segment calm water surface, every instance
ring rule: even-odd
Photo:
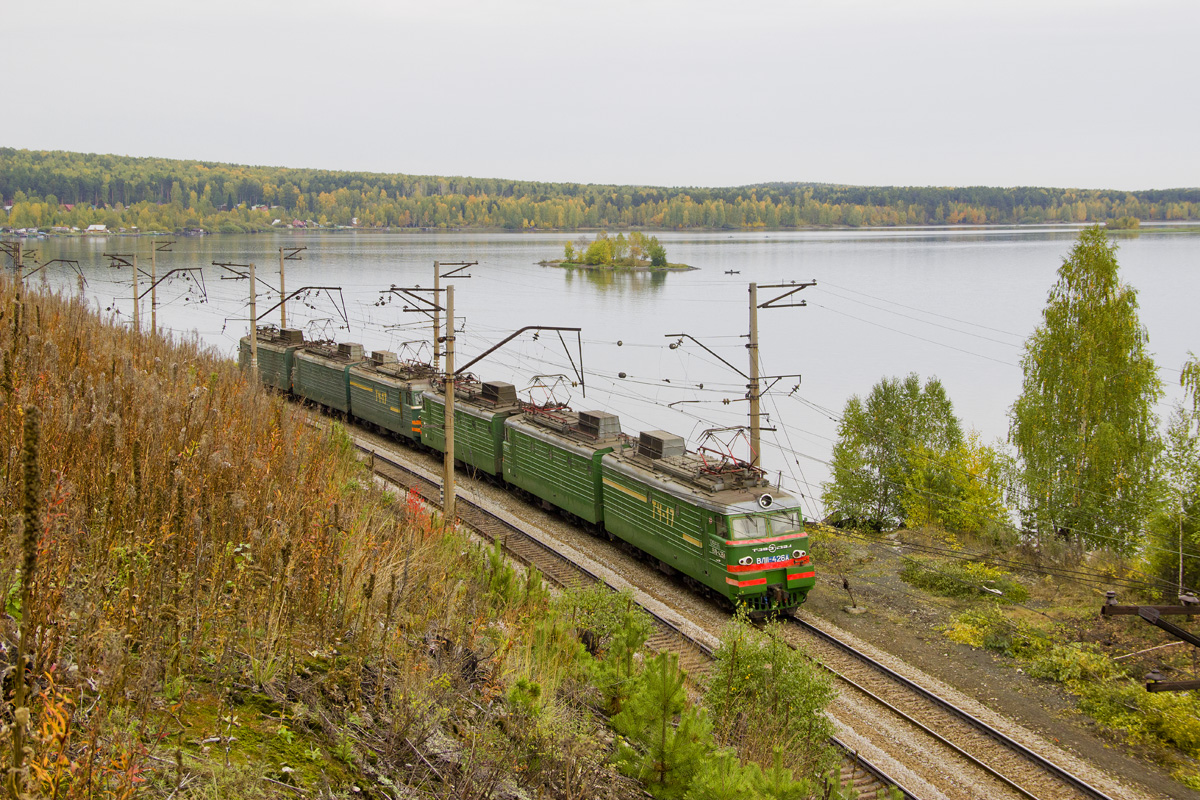
[[[705,428],[745,424],[745,379],[691,342],[670,350],[667,333],[689,333],[742,371],[747,371],[748,283],[818,282],[798,295],[808,306],[759,311],[763,374],[804,376],[781,380],[764,406],[777,433],[764,433],[765,465],[810,498],[809,512],[815,514],[840,411],[851,394],[864,394],[884,375],[939,376],[966,427],[976,427],[988,441],[1005,436],[1008,409],[1019,391],[1021,345],[1037,324],[1058,267],[1077,234],[1062,228],[984,228],[964,230],[895,229],[869,231],[659,234],[672,260],[701,268],[687,273],[607,275],[539,267],[535,262],[560,256],[568,234],[441,233],[436,234],[295,233],[183,238],[158,259],[158,274],[180,267],[202,267],[206,302],[195,285],[178,278],[159,286],[159,325],[176,332],[196,331],[205,341],[231,357],[248,327],[247,282],[225,280],[213,261],[256,262],[260,278],[278,287],[278,246],[308,246],[301,262],[287,262],[286,287],[342,286],[346,322],[324,292],[289,303],[289,324],[320,336],[428,357],[429,323],[422,314],[402,312],[400,298],[378,305],[389,286],[432,286],[432,261],[479,261],[468,279],[455,281],[459,364],[525,324],[581,327],[588,396],[574,389],[573,407],[618,412],[627,431],[666,429],[688,437],[693,446]],[[1148,231],[1119,239],[1123,279],[1138,289],[1142,317],[1168,393],[1160,414],[1178,397],[1178,371],[1189,350],[1200,351],[1194,305],[1200,294],[1200,234]],[[109,269],[102,253],[136,253],[147,270],[152,238],[112,237],[37,241],[38,259],[78,258],[92,303],[131,319],[130,271]],[[507,380],[524,389],[536,374],[570,373],[571,365],[556,334],[525,334],[472,369],[483,379]],[[58,264],[45,270],[48,284],[75,291],[75,274]],[[258,313],[275,305],[279,296],[263,285]],[[142,304],[143,325],[149,327],[149,297]]]

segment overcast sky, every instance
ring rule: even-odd
[[[3,1],[6,90],[0,109],[0,145],[316,168],[621,184],[726,186],[772,181],[810,181],[876,185],[1029,185],[1132,189],[1200,186],[1200,117],[1196,65],[1200,4],[1197,0],[1088,0],[757,2],[693,0],[425,0],[141,2]]]

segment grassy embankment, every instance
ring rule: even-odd
[[[655,695],[654,676],[676,685],[673,665],[641,669],[646,627],[626,597],[598,590],[550,595],[535,571],[516,571],[498,553],[445,526],[412,497],[404,503],[376,486],[336,424],[326,433],[309,428],[299,409],[245,381],[234,366],[192,341],[174,344],[112,326],[72,299],[26,291],[0,279],[0,479],[7,606],[0,630],[7,665],[0,719],[0,755],[13,797],[516,797],[640,797],[644,784],[618,774],[613,762],[663,796],[677,796],[696,779],[782,780],[785,768],[816,775],[829,764],[819,718],[820,681],[804,683],[778,725],[745,726],[742,715],[718,708],[711,724],[697,724],[692,761],[665,772],[652,754],[685,715],[709,719],[681,693]],[[789,697],[765,659],[721,692],[740,709]],[[737,748],[714,777],[704,767],[718,743]],[[625,744],[616,748],[605,717],[619,711]],[[12,670],[21,649],[28,656],[23,681]],[[745,654],[758,633],[736,629]],[[770,745],[788,744],[782,761]]]
[[[871,573],[875,583],[881,570],[906,583],[905,593],[922,595],[945,617],[940,631],[953,641],[1005,655],[1029,675],[1058,683],[1077,697],[1079,709],[1102,726],[1108,736],[1135,746],[1170,770],[1173,777],[1191,788],[1200,788],[1200,699],[1197,692],[1148,693],[1142,676],[1156,668],[1172,679],[1185,679],[1193,668],[1193,655],[1188,645],[1159,646],[1176,640],[1135,617],[1103,618],[1098,614],[1107,588],[1118,587],[1121,604],[1151,604],[1175,601],[1155,590],[1137,559],[1123,559],[1108,553],[1082,553],[1065,546],[1032,546],[1007,530],[996,529],[991,535],[967,536],[932,529],[904,530],[893,536],[905,545],[901,556],[880,561],[868,543],[882,541],[878,535],[826,529],[826,543],[816,545],[814,559],[823,556],[830,570]]]
[[[109,326],[71,300],[27,293],[22,300],[6,282],[0,288],[0,348],[4,361],[0,412],[6,545],[2,573],[8,582],[8,616],[0,625],[11,663],[21,632],[29,643],[29,711],[8,717],[0,753],[11,753],[12,737],[22,731],[28,745],[20,782],[28,796],[127,796],[137,793],[216,797],[312,794],[395,796],[404,784],[426,797],[499,786],[570,787],[568,793],[629,791],[606,766],[601,724],[575,696],[590,691],[571,625],[555,621],[550,599],[534,572],[521,576],[413,503],[397,519],[394,498],[381,492],[351,455],[345,435],[312,431],[294,408],[243,381],[236,368],[191,342],[175,345]],[[18,508],[25,484],[15,452],[22,444],[24,419],[37,408],[43,424],[35,458],[42,478],[33,588],[27,605],[19,601],[24,553]],[[519,679],[544,688],[520,725],[506,726],[505,687]]]

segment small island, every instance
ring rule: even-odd
[[[538,263],[543,266],[597,270],[661,271],[669,270],[684,271],[698,269],[688,265],[668,262],[665,248],[654,235],[649,237],[637,231],[631,233],[628,238],[622,233],[613,238],[603,231],[597,234],[595,240],[589,243],[585,240],[565,243],[563,259],[556,261],[542,261]]]

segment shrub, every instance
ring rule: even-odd
[[[665,247],[659,242],[656,236],[650,238],[646,247],[647,254],[649,255],[651,266],[656,267],[666,267],[668,264]]]
[[[954,616],[951,622],[942,629],[948,639],[979,648],[988,649],[1009,656],[1030,655],[1035,649],[1035,640],[1025,625],[1012,623],[995,605],[968,609]]]
[[[909,558],[900,572],[901,579],[913,586],[945,596],[964,598],[975,598],[982,597],[1006,603],[1022,603],[1028,600],[1029,594],[1026,588],[1001,569],[977,562],[936,562],[930,566]]]
[[[1070,688],[1077,687],[1081,682],[1109,681],[1126,676],[1123,671],[1107,656],[1099,651],[1097,646],[1090,644],[1073,642],[1066,644],[1052,644],[1036,656],[1032,662],[1029,671],[1033,676],[1052,680],[1066,684]]]
[[[806,776],[817,776],[829,765],[830,753],[827,742],[833,731],[823,711],[833,697],[831,680],[802,654],[781,640],[777,623],[768,625],[762,632],[751,626],[744,612],[740,611],[729,625],[715,654],[716,659],[705,695],[705,703],[712,713],[716,735],[721,742],[735,747],[742,758],[766,766],[773,765],[775,745],[784,745],[789,761],[784,765]]]

